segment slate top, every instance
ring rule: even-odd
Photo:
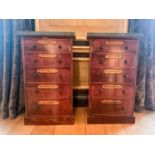
[[[73,32],[43,32],[29,31],[19,31],[16,33],[18,36],[25,37],[48,37],[63,38],[75,38],[75,33]]]
[[[140,33],[87,33],[87,39],[94,39],[92,38],[96,39],[94,38],[98,39],[96,38],[101,39],[107,38],[108,39],[114,39],[112,38],[117,39],[138,39],[142,37],[143,35]]]

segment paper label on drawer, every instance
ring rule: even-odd
[[[105,44],[108,45],[117,45],[115,46],[119,45],[123,45],[125,43],[122,41],[106,41]]]
[[[37,72],[40,73],[57,73],[58,71],[58,69],[37,69]]]
[[[119,59],[123,57],[120,55],[105,55],[105,58],[110,59]]]
[[[58,85],[38,85],[38,89],[57,89],[58,87]]]
[[[106,74],[119,74],[123,73],[122,70],[116,70],[112,69],[109,69],[102,71]]]
[[[102,100],[102,104],[122,104],[122,101],[120,100]]]
[[[39,54],[38,57],[45,58],[56,58],[56,54]]]
[[[48,100],[47,102],[47,100],[45,101],[41,100],[43,101],[38,101],[38,104],[43,105],[59,105],[59,101],[55,101],[51,100],[53,101]]]
[[[107,89],[122,89],[122,85],[102,85],[102,88]]]

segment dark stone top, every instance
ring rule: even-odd
[[[143,35],[139,33],[87,33],[87,39],[94,39],[92,38],[96,39],[94,38],[99,39],[105,39],[106,38],[111,39],[115,38],[113,39],[138,39],[142,37]]]
[[[43,32],[29,31],[18,31],[17,34],[18,36],[27,37],[47,37],[62,38],[75,38],[75,33],[73,32]]]

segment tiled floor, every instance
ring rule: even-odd
[[[75,108],[75,124],[73,125],[59,125],[39,126],[26,126],[25,127],[23,117],[24,119],[24,115],[21,115],[16,118],[17,119],[11,120],[8,118],[4,120],[0,118],[0,134],[17,135],[40,135],[38,134],[45,135],[95,135],[142,135],[146,135],[155,134],[155,112],[144,111],[141,113],[135,113],[136,119],[136,123],[134,124],[96,124],[98,125],[91,124],[87,124],[86,121],[86,108]]]

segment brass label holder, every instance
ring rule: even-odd
[[[105,55],[105,58],[110,59],[121,59],[123,57],[120,55]]]
[[[107,69],[103,71],[105,74],[122,74],[123,73],[122,70],[117,70],[111,69]]]
[[[122,85],[102,85],[102,88],[107,89],[122,89]]]
[[[120,100],[102,100],[102,104],[122,104],[122,101]]]
[[[38,104],[41,105],[59,105],[59,101],[51,100],[46,101],[48,100],[44,101],[43,99],[42,101],[38,101]]]
[[[116,46],[123,45],[125,43],[122,41],[106,41],[105,44],[110,46],[111,45]]]
[[[58,85],[38,85],[38,89],[58,89]]]
[[[50,44],[54,45],[58,42],[54,40],[44,39],[42,40],[38,40],[38,43],[41,44],[46,45],[50,45]]]
[[[38,57],[43,58],[56,58],[56,54],[39,54]]]
[[[37,69],[37,73],[58,73],[58,69]]]

